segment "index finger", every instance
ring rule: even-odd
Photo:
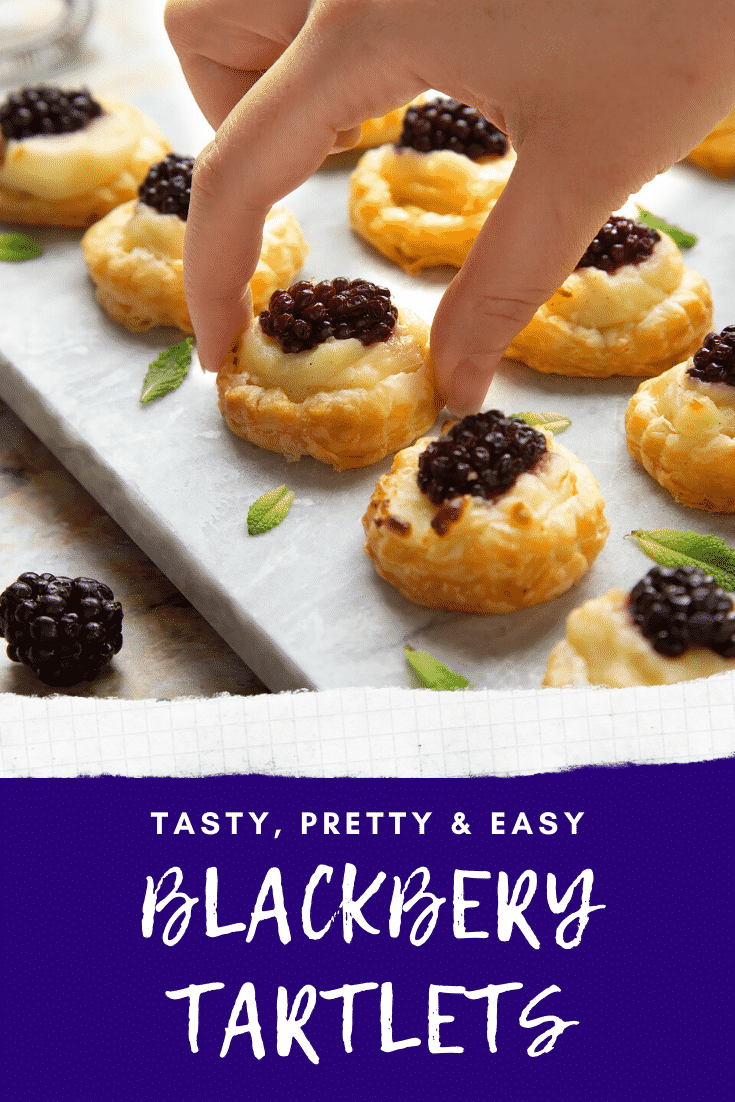
[[[318,169],[327,154],[364,118],[382,113],[414,97],[423,88],[415,77],[390,72],[389,66],[371,66],[360,38],[332,27],[311,32],[308,26],[227,117],[211,144],[202,152],[195,168],[184,248],[184,279],[187,302],[196,336],[200,361],[207,370],[217,370],[236,336],[250,320],[247,284],[257,265],[265,217],[272,204],[285,196]]]

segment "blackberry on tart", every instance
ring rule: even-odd
[[[121,203],[134,197],[152,162],[159,160],[170,148],[159,126],[133,106],[122,102],[97,99],[85,88],[68,90],[44,83],[12,92],[0,106],[0,220],[28,224],[87,227]]]
[[[417,315],[394,304],[389,290],[361,278],[338,277],[314,282],[303,280],[273,292],[267,306],[240,337],[219,373],[217,381],[221,412],[231,430],[251,443],[282,454],[291,461],[309,455],[340,470],[369,465],[413,441],[433,424],[443,401],[436,388],[428,350],[428,326]]]
[[[681,504],[710,512],[735,513],[735,325],[728,325],[718,333],[709,333],[691,357],[655,378],[643,383],[629,401],[625,421],[628,450],[647,472]]]
[[[445,97],[437,97],[407,107],[399,139],[364,154],[351,177],[349,209],[353,230],[384,255],[410,273],[438,265],[461,266],[486,219],[509,178],[516,158],[507,137],[473,107]]]
[[[569,685],[604,685],[610,687],[671,684],[735,670],[735,609],[732,595],[721,588],[711,574],[696,566],[666,567],[656,565],[627,593],[621,589],[615,589],[582,605],[568,617],[566,637],[555,646],[549,657],[544,685],[554,687]]]
[[[697,350],[711,324],[712,306],[710,289],[705,279],[687,266],[677,245],[667,234],[615,213],[601,227],[562,286],[538,311],[505,352],[507,358],[520,361],[540,372],[573,376],[606,377],[617,375],[642,377],[658,375]]]
[[[378,481],[363,521],[366,538],[364,548],[380,576],[415,603],[433,608],[484,614],[503,613],[547,601],[566,591],[588,571],[610,532],[598,484],[589,469],[551,435],[493,409],[451,424],[439,439],[423,439],[396,455],[391,471]]]

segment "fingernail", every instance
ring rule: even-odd
[[[484,402],[492,377],[495,365],[487,362],[480,368],[475,360],[467,358],[459,362],[452,375],[447,397],[446,408],[455,416],[464,416],[478,412]]]

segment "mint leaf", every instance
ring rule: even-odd
[[[713,575],[719,585],[729,591],[735,591],[735,550],[718,537],[695,532],[666,529],[636,530],[630,534],[637,542],[646,555],[661,565],[671,567],[694,565]]]
[[[697,243],[697,238],[695,235],[681,229],[681,228],[668,223],[663,219],[647,210],[636,203],[639,214],[639,220],[651,228],[661,230],[670,236],[680,248],[690,248]]]
[[[404,652],[407,660],[418,677],[426,688],[441,691],[447,691],[468,688],[472,688],[467,679],[451,670],[437,659],[426,652],[406,646]]]
[[[0,233],[0,261],[6,261],[15,262],[35,258],[43,254],[43,248],[25,234],[14,232]]]
[[[191,364],[193,340],[188,336],[185,340],[170,347],[162,352],[150,366],[144,380],[142,392],[140,398],[141,403],[147,403],[168,393],[179,386],[188,373]]]
[[[519,418],[533,427],[541,427],[555,434],[562,432],[572,424],[569,418],[557,413],[549,412],[544,412],[539,414],[531,412],[522,412],[518,413],[510,414],[509,417]]]
[[[289,511],[295,496],[294,491],[289,491],[285,484],[268,491],[253,503],[248,510],[247,521],[248,532],[251,536],[264,533],[279,525],[285,518]]]

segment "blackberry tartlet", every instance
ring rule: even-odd
[[[97,300],[110,316],[134,333],[162,325],[174,326],[187,333],[193,333],[183,287],[183,242],[189,207],[194,158],[172,153],[151,166],[138,191],[138,199],[121,205],[88,230],[81,243],[90,274],[95,283]],[[250,282],[255,311],[260,310],[273,290],[298,273],[308,250],[295,215],[279,204],[268,213],[264,228],[261,255],[257,269]]]
[[[442,96],[407,107],[397,144],[386,144],[363,155],[351,177],[349,208],[353,230],[407,272],[416,272],[428,267],[446,265],[460,267],[510,175],[516,157],[506,137],[473,108]]]
[[[80,682],[94,680],[122,646],[122,608],[106,585],[93,579],[57,577],[49,573],[41,575],[27,571],[3,591],[0,597],[0,635],[7,639],[7,657],[28,666],[47,686],[70,687]]]
[[[684,505],[712,512],[735,513],[735,326],[728,326],[718,334],[710,333],[693,357],[641,385],[628,404],[625,421],[628,450],[655,480]]]
[[[667,568],[655,565],[628,594],[618,588],[581,606],[568,616],[566,637],[555,646],[550,654],[543,684],[548,687],[599,685],[611,688],[671,684],[735,670],[735,613],[733,595],[722,590],[711,575],[696,567]]]
[[[613,375],[656,376],[682,360],[698,348],[711,324],[712,306],[709,286],[702,276],[686,267],[680,250],[668,235],[618,215],[612,215],[593,239],[575,269],[554,296],[542,306],[505,352],[508,359],[518,360],[539,371],[572,376],[608,377]]]
[[[505,613],[549,600],[564,592],[586,573],[605,543],[609,531],[599,487],[591,472],[553,436],[494,410],[464,418],[437,440],[423,439],[396,455],[391,471],[378,481],[363,521],[366,538],[364,549],[381,576],[414,603],[433,608],[484,614]]]
[[[160,159],[170,148],[160,128],[130,104],[96,99],[85,89],[65,90],[45,84],[11,93],[0,107],[0,219],[14,223],[86,227],[135,195],[152,162]]]
[[[363,280],[338,277],[313,284],[305,280],[273,293],[268,306],[242,335],[217,376],[221,412],[232,432],[256,445],[283,454],[291,461],[307,454],[340,470],[372,464],[410,442],[432,425],[444,401],[437,392],[428,354],[428,327],[415,313],[394,307],[388,290]]]

